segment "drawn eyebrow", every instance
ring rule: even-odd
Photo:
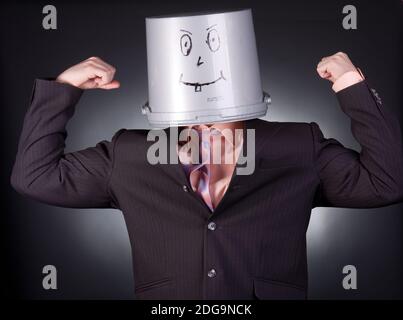
[[[190,34],[191,35],[193,34],[189,31],[182,29],[180,29],[181,32],[185,32]]]
[[[205,29],[207,30],[207,31],[212,28],[218,25],[216,24],[213,25]]]

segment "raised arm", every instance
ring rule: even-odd
[[[311,124],[314,147],[315,166],[321,182],[316,197],[315,206],[354,207],[363,208],[383,206],[403,201],[403,157],[401,132],[398,120],[382,103],[378,95],[359,74],[346,55],[340,53],[334,59],[322,60],[318,67],[318,71],[321,76],[334,82],[333,86],[342,110],[351,118],[351,129],[354,136],[361,146],[361,153],[344,147],[334,139],[325,139],[316,122]]]
[[[11,177],[11,184],[19,192],[30,197],[49,204],[68,207],[116,207],[109,194],[108,185],[109,177],[112,171],[114,149],[118,139],[119,132],[113,137],[112,142],[102,141],[94,147],[71,153],[64,153],[66,134],[66,124],[73,115],[75,107],[84,89],[96,88],[111,89],[119,87],[119,83],[113,79],[115,70],[98,58],[91,58],[65,71],[54,81],[37,79],[35,82],[30,106],[25,117],[17,154]]]

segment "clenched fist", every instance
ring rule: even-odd
[[[320,76],[325,79],[329,80],[333,83],[338,79],[344,74],[350,71],[357,71],[356,67],[353,64],[349,58],[344,52],[339,52],[335,54],[327,57],[322,58],[317,67],[317,71]]]
[[[332,89],[336,92],[353,85],[364,80],[364,78],[358,68],[355,67],[349,58],[344,52],[339,52],[334,55],[322,58],[317,67],[317,71],[319,76],[332,82],[333,84]]]
[[[75,65],[66,70],[57,77],[55,81],[62,83],[66,83],[79,88],[84,89],[93,89],[97,88],[104,89],[115,89],[120,87],[120,83],[116,80],[114,80],[116,69],[101,59],[97,57],[92,57]]]

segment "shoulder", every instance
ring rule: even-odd
[[[148,144],[147,137],[150,130],[142,129],[120,129],[113,135],[112,142],[114,146],[115,152],[119,153],[124,152],[142,152],[148,148]]]
[[[288,139],[301,141],[302,140],[312,140],[312,135],[314,130],[320,130],[318,125],[314,122],[309,123],[303,122],[285,122],[267,121],[259,119],[254,119],[256,120],[251,120],[249,124],[247,124],[247,129],[255,129],[256,136],[260,136],[266,139],[271,138],[284,140],[288,140]]]
[[[319,126],[315,123],[295,122],[284,122],[266,121],[258,119],[251,121],[252,123],[247,124],[247,129],[255,129],[255,138],[256,152],[261,152],[262,156],[269,155],[270,153],[270,157],[277,156],[273,153],[277,153],[279,157],[291,157],[296,159],[300,158],[309,159],[313,152],[314,142],[314,135],[316,130],[320,132]]]

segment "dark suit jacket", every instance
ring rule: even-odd
[[[150,165],[146,159],[147,149],[153,142],[146,141],[147,130],[120,130],[110,142],[102,141],[95,146],[77,152],[65,153],[66,126],[82,93],[81,89],[51,81],[36,80],[31,105],[25,118],[11,183],[18,192],[43,202],[59,206],[81,208],[118,208],[123,212],[131,243],[136,297],[140,299],[302,299],[306,297],[307,276],[306,233],[312,207],[319,206],[352,207],[367,208],[387,205],[403,200],[403,170],[401,134],[397,120],[390,114],[365,81],[336,93],[343,111],[351,118],[353,134],[363,148],[360,153],[344,147],[336,139],[325,139],[316,123],[284,123],[255,120],[246,121],[246,127],[256,129],[256,171],[251,175],[234,175],[226,194],[213,214],[203,202],[192,190],[180,164]],[[216,228],[207,228],[210,222],[216,222]],[[211,277],[213,268],[216,276]]]

